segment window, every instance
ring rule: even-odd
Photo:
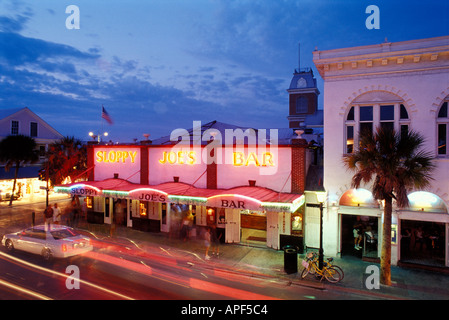
[[[308,113],[308,101],[307,97],[301,96],[297,98],[296,103],[296,113],[299,114],[303,114]]]
[[[394,105],[381,105],[380,108],[380,115],[381,127],[384,128],[390,129],[394,129]]]
[[[37,137],[38,135],[38,124],[35,122],[31,122],[30,125],[30,137]]]
[[[373,132],[373,107],[371,106],[361,106],[359,111],[360,115],[359,130],[360,133],[363,133],[367,131],[371,133]]]
[[[357,146],[359,142],[359,135],[366,130],[372,134],[377,127],[388,128],[393,129],[402,134],[408,132],[410,123],[408,112],[405,106],[397,101],[383,104],[376,104],[368,105],[368,102],[360,102],[360,104],[355,104],[350,107],[346,116],[345,125],[345,144],[344,149],[346,154],[355,152],[354,146]]]
[[[447,141],[448,139],[448,127],[449,122],[448,113],[448,101],[445,101],[441,106],[438,113],[437,124],[437,134],[438,142],[437,151],[438,155],[445,156],[443,155],[448,155]]]
[[[18,135],[19,133],[19,121],[17,121],[13,120],[12,122],[11,120],[11,135]]]

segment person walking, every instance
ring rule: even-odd
[[[211,234],[209,226],[206,230],[204,243],[205,245],[205,259],[208,260],[210,259],[210,256],[208,255],[210,247],[211,238]]]
[[[43,215],[44,213],[45,225],[45,230],[50,230],[51,226],[51,224],[53,221],[53,210],[51,206],[52,205],[48,205],[46,209],[44,210]]]
[[[53,223],[59,225],[61,222],[61,212],[59,208],[57,203],[54,204],[53,213]]]
[[[223,234],[218,235],[218,231],[215,225],[213,225],[211,230],[212,248],[212,254],[215,255],[216,255],[217,259],[219,256],[219,249],[220,239],[222,235]]]

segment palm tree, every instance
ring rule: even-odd
[[[39,158],[38,153],[36,149],[36,143],[34,139],[30,137],[22,135],[11,135],[0,141],[0,161],[5,163],[5,170],[8,171],[11,167],[15,166],[14,182],[13,183],[12,195],[10,199],[9,206],[12,206],[17,178],[20,166],[25,163],[32,163],[37,162]]]
[[[80,177],[85,171],[87,167],[87,153],[86,148],[80,140],[73,137],[65,137],[60,140],[50,145],[46,154],[47,159],[42,166],[43,170],[48,170],[48,177],[52,185],[56,185],[62,183],[67,178],[73,181]]]
[[[409,205],[407,194],[408,188],[422,189],[426,188],[432,179],[431,173],[434,168],[431,154],[421,150],[424,140],[420,134],[415,132],[398,133],[391,129],[384,129],[380,127],[373,135],[370,131],[361,133],[359,150],[343,157],[344,164],[349,169],[356,172],[352,179],[352,188],[358,188],[362,183],[366,184],[373,181],[372,190],[374,199],[384,201],[383,232],[381,250],[381,284],[391,285],[391,230],[392,204],[394,198],[397,206],[403,208]]]

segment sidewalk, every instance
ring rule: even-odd
[[[196,263],[201,263],[212,268],[226,268],[228,272],[234,272],[254,277],[270,277],[287,281],[292,285],[305,286],[328,291],[331,299],[333,292],[345,292],[359,295],[363,299],[396,299],[429,300],[449,300],[449,274],[417,269],[410,269],[392,266],[392,286],[385,286],[381,285],[379,289],[368,289],[365,284],[367,279],[371,272],[367,273],[367,267],[371,265],[379,267],[376,263],[362,261],[356,258],[334,258],[334,263],[342,268],[345,274],[344,279],[336,284],[330,283],[325,280],[320,281],[309,276],[305,279],[301,279],[300,274],[303,268],[301,262],[305,255],[298,253],[298,272],[289,274],[284,271],[284,252],[268,248],[253,247],[239,244],[220,244],[220,257],[211,256],[211,260],[204,260],[204,251],[203,242],[199,239],[191,239],[184,242],[180,239],[171,237],[165,233],[154,233],[139,231],[125,227],[117,227],[111,239],[109,225],[84,225],[85,230],[88,226],[97,236],[103,235],[104,240],[113,240],[124,245],[129,245],[131,240],[144,249],[150,250],[156,245],[165,250],[174,250]]]

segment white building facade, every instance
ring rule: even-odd
[[[45,187],[45,182],[38,180],[38,173],[42,163],[45,161],[45,153],[48,149],[49,145],[63,138],[61,134],[36,114],[26,107],[24,108],[6,109],[0,110],[0,140],[12,135],[22,135],[30,137],[34,139],[36,143],[36,147],[39,154],[39,162],[32,164],[26,164],[20,168],[15,194],[21,197],[28,198],[32,198],[35,196],[45,196],[45,191],[40,187]],[[8,200],[11,196],[13,183],[14,171],[5,172],[4,164],[0,164],[0,200]]]
[[[326,255],[353,255],[375,259],[379,257],[382,234],[382,204],[372,199],[370,184],[358,190],[351,190],[351,180],[353,173],[346,170],[342,160],[342,156],[357,149],[359,132],[367,128],[374,131],[376,127],[383,126],[391,127],[400,132],[407,130],[417,131],[425,137],[425,150],[434,154],[436,167],[431,185],[427,190],[409,190],[410,208],[394,208],[393,216],[392,265],[406,262],[449,266],[448,240],[449,228],[449,150],[447,143],[449,136],[449,36],[433,38],[393,43],[387,42],[375,45],[313,52],[314,63],[324,81],[324,186],[328,195],[323,219],[324,227],[324,250]],[[362,226],[364,231],[373,232],[368,235],[364,234],[361,249],[354,249],[353,229],[355,225]]]

